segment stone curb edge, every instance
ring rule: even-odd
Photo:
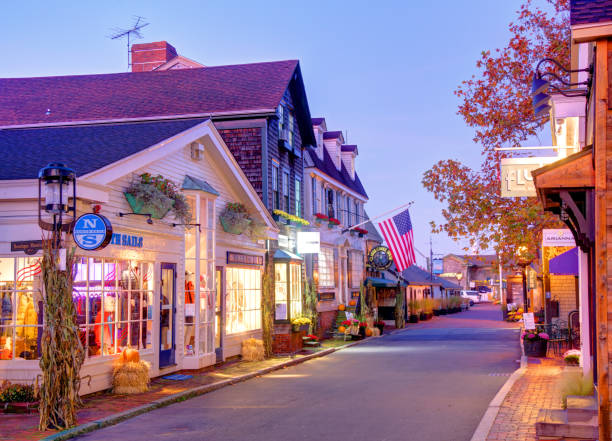
[[[515,383],[523,376],[527,369],[527,358],[524,353],[524,349],[522,344],[520,336],[523,332],[519,332],[519,345],[521,349],[521,354],[520,367],[516,370],[514,372],[503,385],[491,401],[472,437],[470,441],[486,441],[489,433],[495,421],[497,415],[507,395],[510,391]]]
[[[240,376],[206,385],[201,386],[168,396],[152,402],[87,423],[68,429],[61,431],[49,436],[40,439],[39,441],[63,441],[106,427],[114,425],[131,418],[154,410],[163,407],[203,395],[207,393],[263,375],[281,369],[303,363],[312,359],[322,357],[343,349],[357,345],[378,337],[370,337],[365,339],[352,342],[342,346],[325,350],[288,361]],[[381,337],[394,334],[394,332],[380,336]]]

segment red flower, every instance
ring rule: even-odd
[[[341,222],[337,219],[331,217],[328,220],[330,221],[328,222],[336,225],[339,225],[340,223]]]
[[[351,326],[352,324],[353,323],[349,320],[345,320],[341,322],[341,325],[346,326]]]
[[[365,322],[360,322],[359,325],[359,327],[367,327],[367,323]]]
[[[317,341],[318,341],[319,338],[316,335],[310,334],[305,337],[307,337],[312,340]]]
[[[314,216],[318,219],[324,220],[328,220],[330,218],[326,215],[321,213],[316,213]]]

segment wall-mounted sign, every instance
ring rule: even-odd
[[[88,213],[79,217],[75,222],[73,229],[73,237],[76,244],[79,248],[86,250],[95,250],[105,248],[111,241],[112,235],[112,225],[108,219],[101,215],[93,213]]]
[[[335,293],[333,292],[330,292],[326,293],[318,293],[318,300],[321,301],[333,301],[335,298]]]
[[[143,246],[143,237],[139,236],[118,233],[114,233],[112,237],[110,244],[113,245],[129,247],[142,248]]]
[[[438,275],[443,273],[443,259],[439,258],[432,260],[432,273]]]
[[[570,230],[568,229],[544,229],[542,237],[542,247],[566,247],[572,247],[576,246],[574,238]]]
[[[11,242],[11,252],[17,252],[22,251],[28,255],[33,255],[43,248],[43,244],[42,240],[29,240],[27,241],[21,241]]]
[[[377,246],[370,251],[368,255],[368,262],[371,267],[377,271],[383,271],[388,269],[391,265],[393,261],[392,255],[390,251],[387,247],[383,246]]]
[[[248,265],[252,265],[263,266],[263,256],[232,252],[228,251],[227,254],[227,264]]]
[[[540,168],[557,160],[557,157],[527,157],[523,158],[505,158],[501,160],[501,197],[535,197],[537,196],[531,171]]]
[[[318,254],[320,251],[320,232],[303,232],[299,231],[297,234],[297,251],[299,255],[311,253]]]

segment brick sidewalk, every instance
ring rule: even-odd
[[[259,362],[249,362],[235,361],[226,363],[219,367],[209,367],[196,371],[183,371],[177,372],[194,376],[190,379],[182,381],[166,380],[160,377],[152,379],[150,390],[146,393],[130,395],[117,395],[104,391],[83,397],[84,405],[78,412],[78,421],[79,425],[98,420],[108,416],[154,402],[156,400],[201,386],[238,377],[287,362],[314,353],[314,351],[304,351],[294,357],[276,357]],[[0,414],[0,441],[24,441],[37,440],[52,435],[58,432],[50,430],[43,432],[38,431],[38,413],[20,415],[12,414]]]
[[[505,399],[490,430],[487,441],[536,441],[535,430],[535,424],[539,410],[544,408],[551,409],[561,409],[561,398],[557,389],[557,383],[561,374],[562,364],[560,360],[548,358],[540,359],[529,358],[527,370],[523,376],[515,383]]]

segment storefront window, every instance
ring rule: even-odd
[[[287,302],[288,298],[287,271],[287,263],[275,263],[275,320],[288,320]]]
[[[293,318],[300,316],[302,313],[302,289],[301,266],[300,264],[292,263],[290,265],[291,280],[290,303],[290,317]]]
[[[118,353],[128,346],[139,349],[152,349],[153,328],[152,323],[153,286],[153,264],[148,262],[97,258],[76,257],[74,270],[73,299],[75,306],[81,341],[88,357]]]
[[[350,271],[349,275],[350,287],[353,288],[359,288],[362,280],[363,280],[364,258],[362,253],[355,251],[351,251],[349,255]]]
[[[41,270],[39,258],[33,257],[18,258],[0,258],[0,360],[21,359],[35,359],[40,357],[40,344],[42,333],[43,314],[41,280]]]
[[[321,247],[318,255],[319,271],[319,285],[322,287],[328,287],[332,288],[335,286],[334,281],[334,262],[333,249],[326,247]]]
[[[215,287],[214,254],[215,241],[214,236],[215,214],[214,201],[198,193],[187,196],[192,212],[192,218],[199,227],[187,228],[185,232],[185,278],[184,319],[184,355],[189,356],[202,355],[214,351],[214,343]]]
[[[230,334],[249,331],[261,328],[261,271],[258,269],[249,269],[228,267],[226,270],[226,277],[227,295],[226,299],[227,313],[226,333]]]

